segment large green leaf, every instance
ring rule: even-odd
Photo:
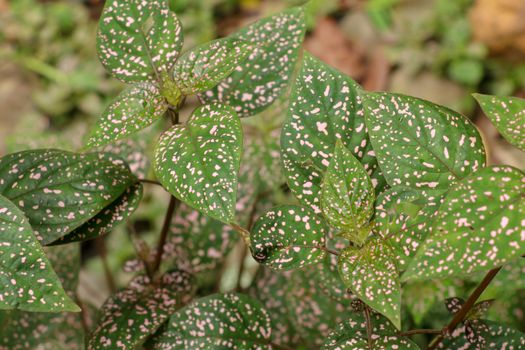
[[[375,199],[374,188],[369,176],[364,168],[358,160],[354,157],[350,151],[343,146],[340,140],[338,140],[335,147],[334,153],[323,179],[320,196],[321,200],[321,209],[331,226],[336,228],[340,231],[342,236],[358,244],[362,244],[368,236],[370,232],[368,224],[374,213],[374,203]]]
[[[31,150],[8,155],[0,159],[0,193],[12,201],[25,213],[39,240],[43,245],[52,243],[81,226],[122,195],[127,188],[137,181],[126,167],[112,162],[103,155],[98,153],[78,154],[57,150]]]
[[[365,97],[365,118],[373,148],[385,177],[391,186],[401,185],[433,195],[445,192],[449,186],[485,165],[485,152],[481,138],[477,130],[467,118],[449,109],[418,98],[398,94],[382,93],[367,93]]]
[[[99,147],[124,138],[149,126],[161,117],[167,109],[167,104],[156,86],[150,83],[140,83],[130,87],[122,92],[109,106],[98,120],[88,139],[87,144],[88,147]]]
[[[525,175],[518,170],[508,166],[493,166],[479,171],[464,179],[451,189],[440,208],[434,224],[433,232],[420,249],[402,279],[427,279],[458,275],[465,275],[488,270],[500,265],[523,254],[525,245]]]
[[[371,175],[373,184],[379,189],[383,188],[384,180],[381,175],[368,138],[363,115],[363,110],[360,93],[360,88],[354,81],[309,55],[305,55],[303,66],[296,80],[292,95],[287,119],[282,129],[281,140],[281,152],[285,173],[289,187],[302,204],[312,206],[319,214],[320,210],[320,201],[319,194],[323,175],[331,161],[337,139],[358,159],[362,162],[369,175]]]
[[[176,14],[169,9],[168,0],[116,0],[107,2],[99,22],[97,37],[98,54],[102,63],[113,76],[125,82],[137,82],[150,80],[163,72],[167,72],[171,69],[181,50],[183,41],[182,29]]]
[[[215,294],[204,298],[198,299],[191,304],[172,315],[167,326],[162,333],[153,340],[154,349],[168,349],[172,350],[183,349],[230,349],[234,350],[247,349],[270,349],[271,323],[267,313],[258,302],[243,294],[228,293],[226,294]]]
[[[15,309],[38,312],[81,311],[78,307],[66,294],[52,266],[38,242],[28,221],[21,210],[6,198],[0,195],[0,309]]]
[[[199,95],[205,101],[220,101],[235,108],[240,117],[244,117],[257,114],[273,102],[282,94],[284,89],[288,84],[294,70],[305,32],[304,13],[303,8],[292,8],[267,18],[263,19],[231,35],[232,38],[244,41],[254,46],[254,50],[234,71],[231,75],[215,88]]]
[[[325,256],[325,235],[328,229],[320,217],[310,208],[293,205],[281,205],[270,210],[255,222],[250,239],[250,247],[255,260],[274,269],[282,269],[286,270],[300,268],[306,265],[318,262]]]
[[[174,79],[178,87],[183,94],[187,95],[199,93],[210,89],[214,87],[231,74],[247,57],[253,49],[248,43],[234,38],[225,38],[212,41],[197,47],[185,53],[176,63],[174,69]]]
[[[359,249],[352,247],[346,248],[341,254],[338,262],[340,275],[345,285],[365,303],[388,318],[399,330],[401,325],[401,288],[395,258],[391,248],[388,244],[377,239],[372,239],[366,245]]]
[[[162,135],[155,150],[154,168],[158,179],[171,194],[207,215],[225,223],[231,223],[235,218],[235,205],[237,193],[238,173],[242,148],[242,130],[240,121],[232,108],[224,105],[213,104],[202,106],[195,110],[186,125],[176,125]]]
[[[192,277],[186,272],[175,270],[164,274],[158,286],[152,285],[147,277],[141,276],[134,279],[128,287],[114,294],[105,302],[100,311],[101,317],[96,328],[93,332],[89,341],[88,350],[103,349],[135,349],[151,335],[179,308],[192,299]]]
[[[507,141],[513,145],[524,151],[525,151],[525,99],[514,97],[493,96],[478,94],[474,94],[474,96],[487,116],[492,122]]]
[[[368,346],[367,322],[363,312],[351,314],[350,319],[339,324],[328,336],[321,349],[324,350],[389,350],[393,349],[404,350],[415,350],[420,348],[409,339],[405,337],[397,336],[397,331],[387,319],[379,314],[371,313],[370,317],[372,346]]]

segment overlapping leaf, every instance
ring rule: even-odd
[[[127,168],[112,162],[99,153],[79,154],[56,150],[31,150],[8,155],[0,159],[0,193],[15,203],[26,215],[37,236],[42,244],[50,244],[78,228],[100,212],[104,208],[112,203],[124,193],[128,187],[135,183],[136,179]]]
[[[391,186],[406,186],[433,196],[444,192],[454,183],[481,168],[485,165],[485,153],[481,138],[476,129],[467,118],[458,113],[446,108],[418,98],[403,95],[386,93],[367,93],[365,97],[365,118],[373,148],[385,177]]]
[[[123,139],[149,126],[161,117],[167,109],[167,105],[163,97],[157,87],[151,83],[140,83],[130,87],[122,92],[111,104],[104,112],[91,132],[87,145],[89,147],[97,147],[106,145],[117,140]]]
[[[78,307],[66,294],[57,275],[34,234],[29,222],[22,211],[6,198],[0,195],[0,282],[0,309],[16,309],[37,312],[79,311]]]
[[[229,106],[215,104],[202,106],[195,110],[190,119],[186,125],[176,125],[162,135],[156,148],[154,169],[158,179],[171,194],[207,215],[225,223],[234,221],[237,186],[242,146],[242,130],[240,122],[235,112]]]
[[[335,144],[338,139],[364,166],[378,190],[384,186],[384,180],[381,175],[369,141],[363,116],[363,109],[359,86],[354,81],[309,55],[305,55],[302,69],[297,77],[292,95],[287,119],[282,129],[281,140],[281,154],[286,177],[289,187],[302,204],[312,206],[319,214],[320,210],[319,194],[323,175],[331,161]]]
[[[493,96],[478,94],[474,94],[474,96],[487,116],[492,122],[507,141],[513,145],[524,151],[525,151],[525,99],[514,97]]]
[[[274,269],[282,269],[286,270],[298,268],[320,261],[325,255],[324,246],[327,227],[319,216],[310,208],[293,205],[284,205],[273,208],[255,222],[250,239],[250,247],[255,260]]]
[[[458,275],[464,275],[491,269],[523,254],[525,246],[525,190],[524,174],[518,170],[507,166],[493,166],[479,171],[464,179],[450,190],[439,210],[432,234],[420,249],[403,277],[405,279],[427,279]]]
[[[371,313],[371,328],[372,332],[370,336],[373,345],[370,348],[368,344],[367,323],[363,312],[352,314],[349,319],[339,324],[328,336],[321,349],[324,350],[388,350],[393,349],[406,350],[419,349],[419,347],[408,338],[398,336],[396,328],[384,317],[375,313]]]
[[[357,243],[362,244],[370,233],[369,222],[374,213],[374,204],[375,198],[373,185],[366,171],[359,161],[354,157],[350,151],[343,146],[339,139],[336,144],[333,156],[327,169],[322,183],[320,196],[321,200],[321,207],[323,214],[327,219],[331,226],[337,228],[345,238]]]
[[[482,320],[484,326],[477,335],[484,337],[485,343],[484,350],[518,349],[522,349],[525,348],[525,334],[502,324],[487,320]],[[470,343],[467,338],[465,330],[465,326],[459,326],[451,335],[451,336],[443,340],[443,342],[438,345],[437,349],[454,350],[460,349],[469,350],[476,350],[479,348],[474,344]]]
[[[216,87],[200,95],[201,98],[207,101],[218,101],[233,106],[240,117],[251,116],[261,111],[277,99],[288,84],[293,72],[305,32],[304,13],[303,8],[292,8],[267,18],[263,19],[234,33],[231,38],[247,42],[254,47],[253,51],[235,70],[232,74]]]
[[[234,38],[225,38],[212,41],[201,45],[187,52],[179,58],[176,63],[173,72],[175,81],[181,92],[185,95],[200,93],[210,89],[214,87],[231,74],[247,57],[253,49],[248,43]]]
[[[243,294],[229,293],[225,294],[215,294],[204,298],[198,299],[191,304],[172,315],[166,328],[152,340],[153,349],[175,350],[180,349],[230,349],[234,350],[247,349],[270,349],[271,323],[269,316],[260,303]]]
[[[100,311],[101,317],[96,328],[91,336],[88,346],[88,350],[103,349],[135,349],[151,335],[179,308],[191,300],[193,287],[191,276],[186,272],[175,270],[163,275],[159,286],[152,285],[147,277],[141,275],[132,281],[128,287],[114,294],[105,302]]]
[[[151,1],[133,0],[122,1],[116,0],[107,2],[99,22],[97,37],[98,54],[102,63],[113,76],[127,83],[151,80],[158,74],[169,71],[180,53],[183,41],[182,29],[176,14],[169,9],[168,0]]]
[[[388,244],[377,239],[373,239],[360,249],[350,247],[344,250],[341,254],[338,262],[340,275],[346,286],[364,302],[369,306],[385,316],[399,329],[401,321],[400,309],[401,307],[401,288],[394,254]]]

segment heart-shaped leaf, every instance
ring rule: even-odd
[[[240,121],[233,109],[227,106],[214,104],[202,106],[195,110],[186,125],[176,125],[162,135],[155,150],[155,161],[154,168],[158,179],[171,194],[207,215],[225,223],[230,223],[235,220],[235,205],[237,193],[238,173],[242,148],[242,130]]]
[[[323,175],[331,161],[335,144],[338,139],[363,165],[372,179],[373,184],[379,189],[383,188],[384,180],[381,175],[368,138],[363,115],[363,110],[360,93],[360,88],[354,81],[316,59],[306,54],[304,60],[302,68],[296,80],[292,95],[287,119],[282,129],[281,140],[281,152],[285,173],[289,187],[302,204],[311,206],[316,212],[320,213],[320,192]]]
[[[181,92],[185,95],[189,95],[199,93],[210,89],[214,87],[231,74],[248,56],[253,49],[248,43],[234,38],[226,38],[215,40],[199,46],[187,52],[178,59],[174,68],[174,79]]]
[[[135,349],[151,335],[180,307],[192,299],[192,277],[186,272],[175,270],[163,275],[159,286],[152,285],[147,277],[139,276],[132,281],[128,287],[114,294],[105,302],[100,311],[101,317],[96,328],[93,332],[89,341],[87,350],[120,348],[124,349]]]
[[[234,71],[231,75],[215,88],[199,95],[205,101],[220,101],[233,107],[241,118],[259,113],[278,98],[289,83],[290,78],[294,70],[305,32],[304,8],[292,8],[257,22],[244,28],[229,37],[246,42],[254,47],[253,51]]]
[[[406,350],[415,350],[420,348],[409,339],[405,337],[398,336],[396,328],[384,317],[376,313],[370,314],[371,324],[371,332],[370,337],[372,341],[371,348],[368,344],[367,322],[363,312],[352,314],[350,319],[339,324],[328,336],[321,349],[324,350],[389,350],[393,349]]]
[[[150,80],[164,72],[169,72],[180,52],[183,42],[182,28],[177,16],[169,9],[168,0],[149,0],[145,1],[139,0],[116,0],[107,2],[99,22],[97,37],[98,54],[102,63],[113,76],[127,83],[138,82]]]
[[[48,312],[81,311],[78,307],[66,294],[54,270],[37,240],[29,223],[23,212],[8,199],[0,195],[0,281],[0,309],[16,309],[35,312]]]
[[[360,299],[369,306],[385,316],[399,329],[401,325],[401,288],[394,254],[388,244],[377,239],[372,239],[366,245],[359,249],[352,247],[346,248],[341,254],[338,261],[340,275],[346,286]]]
[[[318,215],[310,208],[293,205],[281,205],[270,210],[255,222],[250,239],[250,246],[253,256],[259,263],[264,264],[274,269],[281,269],[286,270],[300,268],[306,265],[318,262],[325,256],[325,236],[327,232],[327,227]]]
[[[168,349],[172,350],[183,349],[215,349],[224,348],[237,350],[244,349],[270,349],[271,322],[267,313],[258,302],[243,294],[229,293],[225,294],[215,294],[204,298],[198,299],[191,304],[172,315],[167,326],[163,332],[153,339],[154,349]]]
[[[477,130],[467,118],[456,112],[449,109],[418,98],[403,95],[386,93],[367,93],[365,97],[365,118],[373,148],[385,177],[390,186],[397,186],[401,185],[433,195],[444,193],[454,183],[481,168],[485,165],[485,152],[481,138]]]
[[[321,208],[324,215],[331,226],[336,228],[341,231],[341,235],[349,240],[361,245],[369,235],[370,231],[368,224],[374,213],[374,203],[375,199],[374,188],[369,176],[364,168],[361,164],[343,144],[338,140],[335,147],[334,153],[323,179],[320,196],[321,200]]]
[[[87,145],[89,148],[102,146],[106,145],[117,140],[123,139],[149,126],[162,116],[167,109],[167,105],[163,97],[156,86],[150,83],[140,83],[130,87],[122,92],[111,104],[104,112],[91,132]]]
[[[492,122],[507,141],[521,150],[525,151],[525,99],[514,97],[493,96],[478,94],[473,95],[487,116]]]
[[[44,245],[52,243],[71,232],[85,223],[118,198],[137,180],[126,167],[112,162],[100,153],[78,154],[57,150],[47,150],[43,149],[19,152],[8,155],[0,159],[0,193],[12,201],[25,213],[39,240]]]
[[[521,256],[525,247],[525,177],[519,170],[506,166],[493,166],[479,171],[464,179],[450,190],[440,208],[434,224],[433,232],[421,248],[403,276],[403,280],[414,279],[429,279],[456,275],[460,276],[488,270],[501,265],[510,260]]]

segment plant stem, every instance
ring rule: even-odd
[[[160,186],[162,186],[162,185],[159,181],[147,179],[139,179],[139,182],[144,183],[152,184]]]
[[[339,256],[339,252],[330,249],[325,246],[324,248],[323,246],[323,250],[333,255]]]
[[[369,307],[366,305],[364,305],[364,312],[366,320],[367,339],[368,347],[369,349],[373,349],[372,335],[372,331],[373,331],[371,322],[370,311]]]
[[[500,267],[493,269],[488,272],[484,278],[462,306],[460,310],[456,313],[450,323],[444,327],[442,331],[430,344],[427,350],[431,350],[436,349],[443,339],[445,334],[449,334],[453,332],[459,324],[463,321],[465,317],[475,304],[479,297],[492,281],[502,267]]]
[[[128,232],[134,248],[136,254],[143,264],[147,275],[150,281],[152,281],[154,276],[152,269],[151,262],[149,259],[150,255],[150,251],[149,247],[146,242],[141,239],[133,226],[132,222],[128,220],[127,223]]]
[[[95,242],[96,248],[101,260],[106,280],[108,287],[113,294],[116,290],[116,287],[112,273],[108,263],[107,256],[107,251],[104,237],[96,237]]]
[[[164,246],[166,242],[169,229],[171,224],[172,218],[179,203],[179,200],[174,197],[175,196],[170,196],[170,200],[169,204],[164,221],[157,247],[156,255],[152,265],[152,274],[157,273],[160,267],[164,250]]]
[[[439,334],[443,331],[439,329],[415,329],[413,330],[409,330],[404,332],[400,332],[396,335],[401,336],[409,336],[419,334]]]

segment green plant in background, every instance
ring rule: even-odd
[[[227,37],[199,45],[183,53],[183,27],[168,1],[108,1],[98,25],[97,44],[100,61],[110,74],[129,85],[103,113],[87,139],[86,154],[46,149],[17,152],[0,158],[0,317],[0,348],[13,349],[41,348],[94,349],[273,349],[320,348],[324,349],[517,348],[525,347],[525,334],[502,323],[485,319],[491,301],[477,301],[494,279],[508,289],[521,288],[512,267],[521,267],[525,250],[525,174],[510,166],[486,166],[484,145],[476,128],[460,113],[418,98],[399,94],[367,92],[351,79],[301,50],[306,27],[303,7],[292,8],[252,24]],[[142,198],[144,184],[160,186],[171,196],[155,250],[134,234],[136,257],[125,266],[136,275],[126,287],[114,292],[98,310],[93,327],[88,326],[89,309],[75,293],[78,280],[78,245],[74,243],[99,238],[132,218]],[[261,267],[251,287],[219,293],[201,280],[219,272],[221,263],[238,237]],[[496,126],[510,142],[523,149],[523,99],[475,95]],[[154,179],[148,179],[144,151],[130,152],[127,142],[138,136],[152,138],[145,129],[161,119],[168,126],[156,142],[152,157]],[[282,106],[288,111],[277,146],[273,127],[263,125],[256,133],[248,118],[266,122],[271,108],[280,114]],[[453,315],[438,318],[444,322],[431,329],[409,329],[430,317],[433,303],[446,299],[446,307]],[[187,118],[180,113],[188,97],[196,94],[201,103]],[[280,194],[279,157],[286,182],[295,199]],[[417,336],[436,335],[431,341]]]

